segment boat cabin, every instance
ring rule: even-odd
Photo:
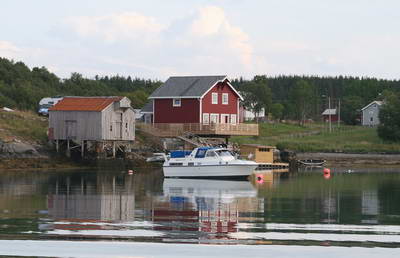
[[[232,158],[234,157],[230,151],[226,149],[221,148],[203,147],[198,147],[200,148],[196,148],[192,151],[181,150],[175,151],[171,151],[170,156],[171,159],[187,158],[191,159],[216,158]]]

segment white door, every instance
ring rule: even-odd
[[[207,113],[203,113],[202,123],[205,124],[209,124],[209,114]]]

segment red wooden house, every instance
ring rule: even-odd
[[[326,109],[322,114],[324,123],[325,122],[329,122],[329,120],[332,122],[337,122],[339,119],[337,112],[337,110],[335,109]]]
[[[239,123],[239,102],[244,99],[234,88],[230,83],[226,76],[184,76],[180,77],[171,77],[161,86],[150,95],[149,99],[153,101],[152,114],[152,122],[156,124],[160,123],[199,124],[235,124]]]

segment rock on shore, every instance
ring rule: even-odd
[[[37,148],[34,146],[30,144],[22,142],[4,142],[0,141],[0,158],[46,158],[47,156],[42,154],[38,152]]]

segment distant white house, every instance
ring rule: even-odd
[[[380,109],[383,104],[383,102],[381,101],[373,101],[360,110],[362,111],[362,117],[361,124],[364,126],[376,126],[380,124],[379,117],[379,113]]]
[[[239,114],[240,120],[241,122],[248,121],[252,121],[257,118],[258,119],[262,120],[265,119],[265,109],[263,108],[257,113],[253,111],[245,109],[242,105],[240,108]]]

